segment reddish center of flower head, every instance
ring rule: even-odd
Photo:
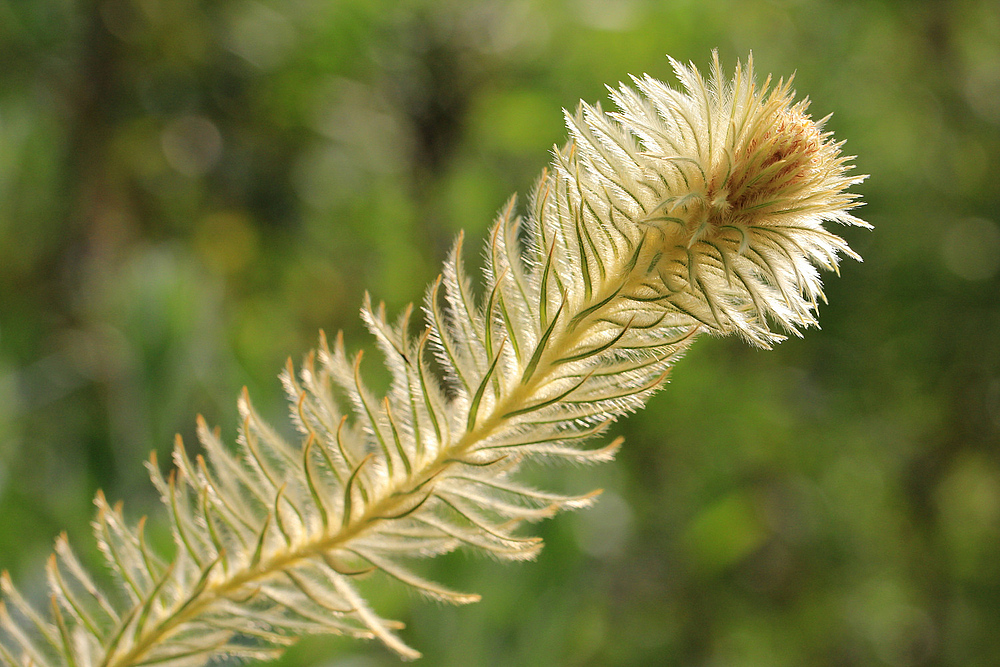
[[[815,171],[823,144],[823,137],[817,125],[799,109],[782,108],[778,110],[770,126],[745,138],[742,150],[737,150],[735,162],[726,182],[729,208],[736,214],[768,211],[771,204],[780,204],[795,196],[802,184],[809,181]]]

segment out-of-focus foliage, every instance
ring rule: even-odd
[[[569,490],[608,489],[595,509],[541,525],[548,546],[537,563],[511,566],[455,556],[428,564],[430,577],[485,596],[477,606],[437,608],[391,586],[367,591],[387,615],[408,620],[407,639],[421,646],[430,665],[992,665],[1000,649],[1000,189],[1000,8],[987,0],[921,2],[565,0],[380,0],[0,0],[0,561],[28,591],[42,592],[42,560],[63,528],[83,550],[98,486],[135,518],[155,503],[141,464],[152,447],[165,454],[176,431],[192,442],[196,413],[234,434],[237,391],[247,384],[265,416],[283,422],[278,370],[315,344],[317,329],[344,330],[350,346],[371,346],[355,316],[365,288],[394,308],[421,297],[458,228],[466,229],[472,249],[509,193],[526,192],[564,133],[559,108],[605,98],[604,83],[644,72],[669,80],[666,53],[704,65],[716,46],[728,67],[752,49],[760,71],[791,74],[848,149],[872,179],[860,187],[874,231],[844,233],[866,261],[826,281],[830,305],[820,309],[821,329],[763,354],[731,341],[700,341],[648,409],[619,426],[627,441],[618,463],[552,475]],[[393,665],[397,660],[379,646],[341,640],[311,640],[290,651],[281,665]]]

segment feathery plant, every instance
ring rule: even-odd
[[[102,592],[61,536],[48,563],[49,610],[36,611],[3,574],[0,613],[0,662],[19,667],[177,667],[202,665],[215,656],[270,658],[304,634],[335,633],[379,639],[405,659],[420,656],[393,633],[400,624],[380,618],[358,593],[353,580],[377,570],[434,599],[463,605],[479,596],[452,591],[413,572],[409,561],[470,547],[501,559],[531,560],[541,548],[540,538],[523,535],[521,525],[593,503],[597,492],[569,497],[529,487],[516,479],[519,468],[539,458],[589,463],[612,459],[621,439],[593,448],[586,445],[619,417],[638,408],[662,385],[670,368],[699,334],[739,335],[755,346],[767,349],[788,333],[813,325],[822,287],[817,268],[836,269],[840,253],[859,259],[841,238],[823,229],[823,221],[868,226],[848,212],[857,202],[847,188],[861,181],[822,123],[807,116],[807,101],[795,101],[789,81],[755,83],[751,60],[726,78],[715,56],[709,76],[673,60],[683,91],[646,76],[611,91],[616,112],[585,104],[565,118],[571,137],[539,179],[522,218],[511,200],[499,215],[487,242],[483,296],[478,303],[463,268],[461,236],[423,302],[426,325],[414,332],[412,307],[390,322],[383,308],[365,300],[361,316],[376,339],[393,379],[386,397],[377,397],[363,384],[361,352],[350,358],[340,336],[308,355],[297,373],[290,364],[282,375],[300,440],[289,443],[260,419],[245,392],[238,402],[242,421],[235,453],[199,418],[197,432],[205,453],[192,458],[179,438],[173,451],[173,469],[165,478],[154,455],[148,467],[170,516],[177,554],[169,561],[146,545],[143,518],[133,525],[99,493],[94,528],[98,544],[118,582],[117,590]]]

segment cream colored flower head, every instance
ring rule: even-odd
[[[848,174],[853,165],[823,126],[826,119],[815,121],[807,114],[808,100],[795,101],[790,81],[755,83],[752,58],[736,67],[733,77],[724,77],[716,54],[707,80],[693,67],[671,60],[683,90],[674,89],[648,76],[632,79],[637,90],[623,84],[610,94],[619,111],[608,113],[588,104],[567,118],[573,142],[562,154],[564,172],[575,168],[581,195],[597,218],[628,218],[629,225],[616,224],[628,243],[641,243],[644,249],[639,266],[648,273],[637,288],[637,298],[657,299],[720,334],[736,332],[764,348],[784,337],[770,329],[768,319],[789,332],[815,324],[815,308],[823,293],[817,267],[836,271],[840,252],[859,260],[844,240],[822,228],[824,222],[869,226],[849,213],[858,197],[847,189],[865,178]]]

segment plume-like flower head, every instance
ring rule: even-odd
[[[514,214],[514,200],[501,211],[488,240],[482,304],[476,299],[462,264],[461,236],[425,301],[426,324],[414,337],[410,307],[394,323],[366,298],[361,315],[382,351],[392,380],[387,394],[376,397],[363,381],[361,353],[351,358],[340,336],[282,374],[299,439],[289,443],[261,420],[245,394],[239,402],[242,422],[235,453],[200,419],[197,427],[204,454],[192,459],[179,437],[172,455],[175,470],[164,476],[154,457],[148,468],[169,513],[176,551],[169,561],[149,549],[142,529],[99,495],[94,536],[119,586],[110,596],[101,591],[62,537],[48,565],[50,615],[39,614],[4,573],[0,578],[0,664],[10,667],[199,667],[215,657],[266,658],[308,632],[377,637],[405,659],[418,656],[366,602],[354,582],[376,570],[436,600],[465,604],[479,599],[427,580],[411,568],[411,560],[467,547],[510,561],[535,557],[542,540],[521,533],[524,525],[595,502],[596,493],[562,496],[521,482],[517,472],[531,461],[601,462],[612,458],[621,440],[593,449],[586,444],[622,415],[642,407],[699,332],[736,333],[765,348],[782,337],[768,328],[770,319],[789,331],[815,323],[814,308],[822,293],[817,267],[836,268],[839,252],[854,256],[842,239],[822,229],[825,221],[865,225],[852,215],[848,158],[794,98],[787,82],[756,87],[750,63],[725,80],[716,58],[710,79],[674,62],[683,92],[645,76],[611,93],[620,110],[611,114],[586,105],[568,119],[572,138],[541,177],[524,218]]]
[[[632,223],[632,238],[647,237],[650,277],[645,286],[650,296],[662,296],[718,334],[737,332],[764,348],[783,338],[768,327],[767,316],[788,331],[815,324],[816,301],[823,297],[817,266],[835,271],[839,252],[860,260],[842,239],[822,228],[825,221],[868,226],[849,212],[857,196],[846,191],[865,177],[849,175],[851,157],[841,155],[842,144],[823,131],[824,119],[814,122],[807,113],[808,100],[795,101],[790,78],[770,87],[770,77],[759,87],[754,80],[752,58],[736,68],[733,78],[724,77],[716,54],[707,81],[695,68],[670,59],[684,90],[676,90],[651,77],[633,78],[637,90],[623,84],[610,95],[619,108],[614,114],[585,104],[568,120],[574,139],[572,160],[582,183],[581,194],[601,218],[622,214]]]

